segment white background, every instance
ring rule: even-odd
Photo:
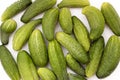
[[[101,4],[104,2],[108,2],[112,4],[117,11],[120,16],[120,1],[118,0],[90,0],[90,3],[91,5],[96,7],[100,9],[101,8]],[[98,79],[95,75],[87,80],[120,80],[120,64],[119,64],[113,73],[109,76],[103,79]],[[72,15],[76,16],[81,19],[81,21],[85,24],[89,31],[90,31],[89,25],[87,21],[85,16],[83,14],[82,16],[81,9],[82,8],[72,8],[71,11]],[[5,9],[12,3],[18,0],[0,0],[0,18],[2,14]],[[13,56],[15,59],[16,60],[17,55],[17,51],[14,51],[12,48],[12,41],[13,35],[14,33],[10,36],[9,43],[10,44],[6,45],[11,52]],[[110,36],[113,35],[113,34],[109,28],[107,27],[109,26],[106,26],[104,31],[103,36],[105,40],[105,44],[106,43]],[[0,80],[10,80],[10,79],[7,75],[2,66],[0,62]],[[21,17],[24,11],[20,13],[14,17],[13,16],[14,21],[15,19],[17,23],[17,29],[22,25],[24,24],[20,21],[20,19]],[[62,29],[59,27],[59,23],[56,28],[56,31],[60,31]],[[28,51],[28,48],[27,43],[23,48],[23,49]],[[43,14],[42,14],[40,15],[39,15],[33,19],[37,18],[41,18]],[[41,31],[41,25],[40,25],[36,28],[39,28]],[[67,52],[64,48],[64,53],[66,54]],[[57,3],[58,3],[62,0],[58,0]],[[72,72],[69,70],[68,68],[68,72]],[[2,23],[0,20],[0,24]],[[1,41],[0,44],[1,46]]]

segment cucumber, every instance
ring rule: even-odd
[[[71,56],[72,55],[68,53],[66,57],[66,60],[67,64],[71,69],[72,70],[76,73],[80,75],[84,75],[83,76],[85,75],[85,71],[83,67],[84,66],[82,66]]]
[[[90,25],[91,30],[90,31],[90,39],[93,41],[98,39],[102,34],[104,30],[105,22],[104,18],[100,10],[95,7],[91,6],[86,6],[88,7],[83,8],[82,12],[86,17],[87,18]]]
[[[110,37],[104,50],[104,51],[100,64],[96,74],[98,78],[104,78],[108,76],[114,71],[118,64],[120,60],[120,40],[118,36],[114,35]]]
[[[90,47],[90,43],[88,30],[87,29],[83,23],[75,16],[72,17],[74,27],[73,28],[74,33],[76,38],[81,45],[83,46],[86,51],[88,51]]]
[[[48,45],[48,53],[49,57],[50,65],[53,71],[57,77],[58,80],[68,80],[67,72],[67,68],[65,58],[61,47],[59,43],[55,40],[51,41],[50,41]]]
[[[75,74],[69,73],[68,72],[69,78],[69,80],[88,80],[83,77],[83,76]]]
[[[29,39],[28,44],[29,49],[31,57],[32,57],[33,61],[36,65],[41,67],[42,65],[42,67],[46,65],[48,61],[47,50],[46,45],[41,32],[41,31],[37,29],[33,31]]]
[[[42,80],[57,80],[56,76],[55,75],[50,69],[46,68],[39,68],[38,71],[38,73]]]
[[[6,9],[3,13],[1,18],[2,20],[3,21],[4,21],[11,18],[17,14],[22,11],[29,6],[32,2],[31,0],[19,0],[15,2],[9,6],[8,5],[8,9],[7,7]]]
[[[18,51],[19,50],[20,50],[27,41],[29,38],[32,32],[37,25],[41,23],[41,19],[37,19],[37,20],[30,21],[29,23],[25,24],[18,29],[15,33],[13,37],[13,45],[12,45],[14,50]]]
[[[36,67],[35,66],[31,58],[26,51],[22,50],[23,51],[19,51],[17,56],[17,60],[18,68],[20,72],[22,80],[39,80]]]
[[[57,23],[59,12],[58,8],[53,8],[49,10],[45,12],[45,13],[42,20],[42,29],[44,34],[46,38],[46,39],[50,41],[54,39],[54,35],[55,27]]]
[[[45,11],[51,8],[56,4],[56,0],[35,0],[35,2],[30,5],[23,15],[21,19],[21,21],[25,23],[29,22],[32,18]]]
[[[102,12],[107,24],[108,24],[109,28],[111,29],[113,33],[119,36],[120,34],[120,20],[119,15],[115,9],[110,3],[106,2],[104,2],[101,7],[101,12]]]
[[[56,36],[57,41],[67,49],[73,57],[74,58],[78,61],[82,63],[84,63],[84,64],[89,62],[89,59],[87,53],[83,47],[71,36],[63,32],[58,32],[57,31]]]
[[[89,53],[90,59],[90,63],[87,64],[85,72],[86,72],[86,76],[89,77],[93,76],[97,71],[97,69],[98,69],[101,58],[102,54],[103,54],[104,46],[104,41],[103,37],[100,37],[99,39],[93,42],[90,48]]]
[[[12,19],[9,19],[5,21],[1,24],[1,29],[0,27],[1,31],[0,34],[1,32],[1,41],[3,45],[5,45],[9,43],[9,39],[10,33],[11,35],[13,31],[14,32],[17,26],[17,25],[16,21]]]
[[[16,63],[12,55],[8,49],[3,45],[1,45],[0,48],[0,57],[1,63],[4,69],[10,78],[12,80],[20,80],[20,75],[17,64]]]
[[[67,8],[63,8],[60,10],[59,17],[59,22],[62,29],[65,33],[71,34],[72,32],[73,25],[72,22],[71,13],[69,9]]]
[[[79,7],[83,7],[91,5],[90,4],[89,0],[63,0],[57,5],[59,8],[68,7],[76,7],[74,8]]]

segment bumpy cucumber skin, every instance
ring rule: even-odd
[[[67,34],[63,32],[57,32],[56,34],[56,38],[58,42],[66,48],[76,60],[82,63],[86,63],[90,61],[89,60],[87,53],[84,49],[74,38]]]
[[[1,45],[0,48],[0,57],[1,63],[4,69],[8,75],[11,79],[12,80],[20,80],[20,76],[17,64],[16,63],[10,52],[5,46]]]
[[[96,74],[98,78],[104,78],[111,74],[115,69],[117,66],[120,60],[120,40],[118,36],[114,35],[110,37],[104,50],[104,52],[99,66],[98,70]]]
[[[2,21],[4,21],[8,19],[9,19],[17,14],[23,10],[31,4],[33,2],[30,0],[19,0],[17,1],[12,4],[3,12],[2,17]]]
[[[89,77],[93,76],[96,72],[98,68],[101,58],[102,54],[103,54],[104,46],[104,41],[103,37],[100,37],[99,39],[92,43],[92,44],[89,51],[90,59],[90,63],[87,64],[85,72],[86,72],[86,76]]]
[[[23,15],[21,19],[21,21],[25,23],[29,22],[32,18],[45,11],[51,8],[56,4],[56,0],[37,0],[32,4],[30,5]],[[49,27],[49,26],[48,25],[48,27]]]
[[[40,19],[37,20],[30,21],[29,23],[28,23],[19,28],[15,33],[13,39],[13,49],[17,51],[21,49],[24,44],[26,43],[30,36],[35,27],[43,21]]]
[[[59,22],[62,29],[65,33],[71,34],[72,32],[73,25],[72,22],[71,13],[69,9],[67,8],[63,8],[60,10],[59,17]]]
[[[5,21],[1,24],[1,29],[0,27],[1,32],[0,30],[1,40],[2,44],[5,45],[9,43],[9,37],[12,32],[16,29],[17,25],[17,24],[14,20],[10,19],[9,19]]]
[[[91,28],[90,33],[90,39],[93,41],[98,39],[102,34],[104,30],[105,22],[104,18],[100,10],[92,6],[88,6],[84,8],[83,8],[82,12],[86,17],[87,18]]]
[[[54,39],[54,35],[55,27],[57,23],[59,12],[58,8],[53,8],[49,10],[44,14],[42,21],[42,29],[44,34],[46,38],[46,39],[50,41]]]
[[[36,67],[35,66],[31,58],[26,51],[22,50],[23,51],[19,51],[17,58],[18,69],[19,69],[21,76],[22,80],[39,80],[37,73]]]
[[[90,47],[90,43],[88,30],[87,29],[83,23],[75,16],[72,17],[74,27],[73,28],[75,36],[79,43],[83,46],[86,51],[88,51]]]
[[[110,3],[106,2],[105,2],[102,4],[101,11],[102,12],[107,24],[108,24],[110,28],[113,32],[115,34],[119,36],[120,34],[120,20],[119,16],[117,12]]]
[[[83,76],[85,75],[85,71],[83,67],[84,66],[82,66],[71,56],[72,55],[68,53],[66,57],[66,61],[68,66],[75,72],[80,75],[84,75]]]
[[[88,80],[83,77],[83,76],[70,73],[68,73],[69,77],[69,80]]]
[[[89,6],[90,5],[89,0],[63,0],[57,5],[59,8],[68,7],[82,7]]]
[[[50,65],[52,68],[52,69],[57,77],[58,79],[59,80],[68,80],[67,72],[67,68],[65,58],[61,47],[59,43],[55,40],[51,41],[50,40],[48,47],[48,53],[49,57]]]
[[[37,66],[45,66],[47,63],[48,62],[47,51],[46,45],[44,39],[40,30],[37,29],[33,31],[29,39],[28,45],[30,53],[31,56],[34,62]]]
[[[42,80],[57,80],[55,75],[54,74],[50,69],[44,68],[39,68],[38,71],[38,73]]]

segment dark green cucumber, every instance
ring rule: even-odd
[[[37,19],[37,20],[30,21],[29,23],[25,24],[18,29],[15,33],[13,39],[13,49],[16,50],[20,50],[25,43],[26,43],[30,36],[35,27],[43,21],[41,19]]]
[[[72,17],[74,27],[73,28],[75,36],[79,43],[83,46],[86,51],[88,51],[90,46],[89,34],[87,29],[83,23],[75,16]]]
[[[71,55],[72,54],[67,54],[66,59],[67,65],[75,72],[80,75],[84,75],[83,76],[85,75],[85,71],[83,67],[83,66],[80,65]]]
[[[60,10],[59,17],[59,22],[62,29],[65,33],[71,34],[72,32],[73,25],[72,22],[71,13],[69,9],[67,8],[63,8]]]
[[[90,63],[87,64],[85,72],[86,72],[86,76],[89,77],[93,76],[96,72],[98,68],[101,58],[104,48],[104,41],[103,37],[100,37],[99,39],[92,43],[92,44],[89,51],[90,59]]]
[[[56,76],[55,75],[50,69],[46,68],[39,68],[38,71],[38,73],[41,79],[44,80],[57,80]]]
[[[59,43],[55,40],[51,41],[50,40],[48,47],[48,53],[49,57],[50,65],[51,66],[53,71],[57,77],[58,79],[59,80],[68,80],[67,72],[67,68],[65,58],[61,47]]]
[[[46,65],[48,61],[47,50],[46,45],[41,32],[41,31],[37,29],[33,31],[29,39],[28,45],[30,53],[31,56],[34,62],[37,66],[45,66]]]
[[[18,67],[11,53],[10,52],[5,46],[1,45],[0,48],[0,57],[1,63],[4,69],[10,78],[12,80],[20,80],[20,76],[19,72]]]
[[[30,21],[32,18],[45,11],[51,8],[56,4],[56,0],[36,0],[35,2],[30,5],[23,15],[21,19],[21,21],[26,23]],[[49,22],[49,21],[48,20],[48,22]]]
[[[110,28],[113,32],[115,34],[119,36],[120,34],[120,20],[119,15],[115,9],[110,3],[106,2],[105,2],[102,4],[101,11],[103,14],[107,24],[108,24]]]
[[[69,78],[69,80],[88,80],[83,77],[83,76],[75,74],[69,73],[68,72]]]
[[[58,8],[53,8],[49,10],[45,12],[45,13],[42,20],[42,29],[44,34],[46,38],[46,39],[50,41],[54,39],[54,34],[55,28],[58,18],[59,12]]]
[[[31,4],[33,2],[30,0],[19,0],[15,2],[8,7],[3,13],[1,19],[2,17],[2,21],[4,21],[8,19],[9,19],[17,14],[23,10]]]
[[[104,51],[100,64],[96,74],[98,78],[104,78],[111,74],[115,69],[117,66],[120,60],[120,40],[118,36],[114,35],[110,37],[104,50]]]
[[[19,69],[22,80],[39,80],[36,67],[35,66],[31,58],[27,52],[23,50],[21,51],[19,51],[17,56],[17,60],[18,68]]]
[[[87,53],[81,45],[71,36],[63,32],[57,32],[56,34],[56,38],[59,43],[61,43],[61,45],[63,45],[70,53],[76,60],[82,63],[86,63],[90,61],[89,60]]]

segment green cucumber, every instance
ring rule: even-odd
[[[53,8],[49,10],[45,12],[45,13],[42,20],[42,29],[44,34],[46,38],[46,39],[50,41],[54,39],[54,34],[55,28],[58,18],[59,12],[58,8]]]
[[[49,57],[50,65],[51,66],[53,71],[57,77],[58,80],[68,80],[67,72],[67,68],[65,58],[61,47],[59,43],[55,40],[51,41],[50,41],[48,45],[48,53]]]
[[[47,50],[46,45],[41,32],[41,31],[37,29],[33,31],[29,39],[28,45],[30,53],[31,56],[34,62],[37,66],[45,66],[46,65],[48,61]]]
[[[3,13],[1,19],[2,17],[2,21],[4,21],[11,18],[23,10],[31,4],[33,2],[30,0],[19,0],[17,1],[12,4],[7,8],[6,9]]]
[[[11,53],[10,52],[5,46],[1,45],[0,48],[0,57],[1,63],[4,69],[10,78],[12,80],[20,80],[20,76],[19,72],[18,67]]]

